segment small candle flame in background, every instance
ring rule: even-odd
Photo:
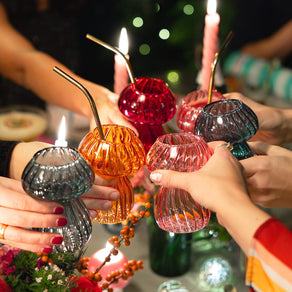
[[[125,59],[120,55],[116,53],[115,57],[115,61],[114,84],[114,92],[118,94],[120,94],[125,87],[129,84],[129,76]],[[128,39],[127,32],[126,28],[123,27],[121,30],[119,42],[119,51],[126,56],[127,59],[129,59],[128,51],[129,49],[129,44]]]
[[[58,134],[58,138],[55,142],[55,146],[66,147],[68,146],[68,142],[66,140],[66,121],[65,116],[62,116],[61,124],[60,125]]]
[[[216,14],[217,7],[217,3],[216,0],[208,0],[207,7],[207,13],[213,15],[211,14]]]
[[[119,42],[119,50],[125,55],[129,54],[128,53],[129,48],[129,44],[128,39],[127,32],[126,28],[123,27],[121,30]]]

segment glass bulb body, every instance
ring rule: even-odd
[[[49,201],[55,201],[61,204],[64,208],[64,215],[68,221],[66,227],[50,228],[36,228],[35,230],[46,232],[55,232],[60,234],[64,237],[62,244],[53,246],[53,253],[71,253],[77,262],[84,252],[91,235],[92,230],[92,226],[89,212],[83,202],[79,197],[91,187],[94,181],[94,174],[91,168],[81,156],[77,150],[67,147],[52,147],[38,151],[29,162],[25,168],[22,175],[22,185],[24,190],[35,199]]]
[[[202,90],[197,90],[188,94],[184,97],[182,102],[178,110],[177,115],[177,125],[181,131],[193,133],[196,120],[200,113],[203,107],[208,104],[208,91]],[[222,94],[216,90],[213,90],[212,95],[212,101],[216,101],[225,98]]]
[[[162,125],[174,117],[176,110],[176,104],[174,96],[167,85],[161,79],[146,77],[142,77],[137,79],[136,80],[136,84],[130,84],[121,92],[119,100],[119,108],[123,115],[130,120],[139,132],[139,136],[147,153],[148,151],[157,138],[161,135],[165,134]]]
[[[200,169],[208,160],[211,157],[212,153],[208,146],[201,137],[190,133],[175,133],[160,136],[152,146],[149,151],[146,158],[146,164],[150,171],[161,169],[166,169],[184,172],[191,172]],[[155,218],[160,228],[167,231],[177,233],[184,233],[193,232],[203,228],[208,224],[210,217],[210,211],[196,203],[189,193],[184,190],[160,187],[155,197],[154,212]]]
[[[145,152],[142,143],[132,130],[126,127],[115,125],[102,125],[105,140],[101,139],[97,128],[90,132],[84,137],[79,146],[79,151],[84,158],[92,167],[95,173],[100,176],[115,177],[118,179],[117,185],[111,186],[119,190],[120,194],[120,200],[113,202],[112,210],[106,211],[101,211],[97,210],[98,216],[93,220],[100,223],[119,223],[126,219],[133,206],[133,189],[130,183],[128,176],[139,170],[144,165],[145,157]]]
[[[232,154],[240,160],[253,156],[254,154],[246,142],[252,137],[254,136],[258,129],[258,119],[254,112],[245,104],[242,101],[233,99],[227,99],[209,103],[202,110],[195,124],[194,133],[203,137],[206,142],[222,140],[231,143],[233,146]]]

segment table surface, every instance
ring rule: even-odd
[[[144,220],[138,224],[135,233],[135,237],[131,239],[131,244],[127,247],[123,246],[119,249],[125,254],[128,259],[143,260],[144,264],[144,269],[136,272],[129,285],[122,290],[125,292],[156,292],[160,284],[168,280],[173,279],[180,280],[190,292],[199,292],[224,291],[224,288],[211,290],[200,287],[196,263],[198,259],[195,253],[193,251],[193,256],[192,265],[189,271],[185,274],[181,276],[168,278],[154,273],[151,269],[149,260],[148,227],[148,223]],[[240,250],[237,245],[234,244],[235,248],[226,255],[232,265],[233,271],[233,282],[236,282],[236,292],[243,292],[248,291],[244,284],[244,258],[243,254]],[[89,243],[85,256],[89,256],[98,250],[105,247],[107,239],[113,236],[105,227],[104,225],[97,223],[93,223],[93,230],[92,237]],[[209,255],[214,254],[214,251],[208,251]],[[220,255],[220,252],[215,251],[215,255]]]

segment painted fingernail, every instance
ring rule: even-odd
[[[119,199],[120,195],[120,193],[115,191],[110,194],[110,198],[111,200],[115,200]]]
[[[66,226],[68,222],[68,220],[66,218],[62,217],[63,218],[59,218],[57,221],[57,226],[62,226],[60,227],[65,226]]]
[[[61,244],[63,241],[63,237],[61,236],[55,236],[57,237],[53,237],[51,241],[51,244],[56,245]]]
[[[52,248],[43,248],[42,251],[44,253],[52,253]]]
[[[64,208],[62,207],[56,207],[54,210],[54,214],[63,214],[64,212]]]
[[[150,179],[155,183],[159,183],[161,182],[162,174],[158,173],[151,173],[150,175]]]

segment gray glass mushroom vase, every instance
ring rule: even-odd
[[[231,143],[233,146],[232,154],[239,160],[254,156],[254,153],[246,142],[255,135],[258,129],[258,120],[256,115],[251,108],[239,100],[233,99],[225,99],[223,100],[215,101],[203,107],[199,116],[196,121],[194,129],[194,133],[200,136],[207,142],[222,140]]]
[[[80,196],[90,189],[94,181],[94,174],[91,168],[82,157],[77,150],[67,147],[49,147],[37,152],[29,162],[22,173],[22,186],[26,193],[37,200],[52,201],[60,203],[64,208],[64,215],[68,221],[67,225],[63,227],[41,228],[34,228],[35,231],[58,233],[63,236],[63,240],[62,244],[53,246],[53,253],[71,253],[72,259],[78,261],[84,252],[92,232],[92,225],[90,216],[88,210],[81,199]]]

